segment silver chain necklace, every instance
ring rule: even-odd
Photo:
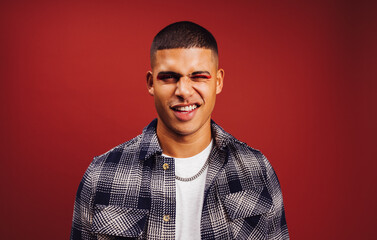
[[[180,181],[187,182],[192,181],[199,177],[205,170],[209,164],[209,156],[203,166],[198,173],[191,177],[186,178],[180,177],[176,175],[175,176],[176,179]]]

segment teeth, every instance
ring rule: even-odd
[[[196,108],[198,107],[195,105],[188,105],[190,106],[179,107],[175,108],[179,111],[191,111],[195,109]]]

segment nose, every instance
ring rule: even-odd
[[[185,76],[184,76],[180,78],[178,82],[177,80],[177,85],[175,93],[175,95],[182,97],[184,99],[186,99],[192,95],[194,90],[193,88],[191,79]]]

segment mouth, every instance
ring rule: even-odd
[[[186,122],[191,120],[194,119],[195,116],[197,112],[197,109],[202,105],[198,104],[178,104],[170,107],[173,111],[174,114],[177,119],[183,122]]]
[[[173,111],[184,113],[186,112],[188,112],[186,113],[191,112],[200,107],[200,105],[198,104],[192,104],[188,105],[178,105],[170,107]]]

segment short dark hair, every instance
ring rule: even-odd
[[[182,48],[192,48],[194,47],[210,49],[218,56],[218,50],[217,43],[214,37],[208,30],[201,26],[195,23],[188,21],[181,21],[169,25],[161,30],[154,38],[151,47],[150,52],[151,62],[153,57],[157,50],[167,49]]]

